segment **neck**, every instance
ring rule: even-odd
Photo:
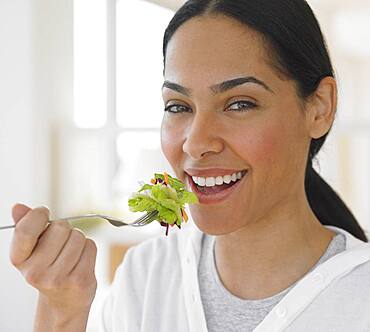
[[[249,299],[259,299],[269,297],[282,291],[305,275],[317,262],[324,253],[335,233],[321,225],[310,208],[305,198],[301,204],[294,209],[290,207],[285,209],[280,206],[278,211],[271,212],[274,218],[266,217],[248,225],[236,232],[216,237],[215,250],[216,265],[222,282],[229,291],[240,298]],[[286,211],[295,211],[295,213],[288,212]]]

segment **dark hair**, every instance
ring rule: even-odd
[[[164,67],[166,59],[166,51],[168,43],[178,28],[184,23],[194,17],[209,15],[221,15],[229,17],[259,32],[265,43],[266,48],[272,56],[271,63],[281,77],[292,80],[297,84],[297,94],[303,102],[315,92],[321,80],[326,76],[335,77],[328,50],[318,22],[308,3],[304,0],[239,0],[188,0],[175,14],[164,33],[163,47]],[[305,188],[307,197],[312,210],[323,225],[332,225],[346,230],[356,237],[367,242],[366,235],[351,212],[340,198],[313,168],[312,162],[326,140],[327,134],[318,139],[312,139],[310,145],[305,180]]]

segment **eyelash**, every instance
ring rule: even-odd
[[[240,109],[234,110],[232,111],[240,112],[244,112],[252,109],[257,107],[258,106],[254,103],[250,101],[244,100],[242,100],[234,102],[227,107],[229,108],[236,104],[245,104],[249,106],[243,107]]]
[[[171,105],[170,105],[166,107],[165,107],[164,111],[167,112],[176,114],[178,113],[182,113],[187,112],[189,111],[174,111],[176,112],[169,110],[172,109],[174,107],[182,107],[187,109],[189,108],[183,105],[175,104]]]
[[[241,108],[242,109],[232,110],[233,111],[240,112],[244,112],[252,109],[257,107],[258,106],[254,103],[246,100],[240,100],[242,101],[237,101],[229,105],[228,108],[236,104],[245,104],[249,105],[249,106]],[[190,112],[188,111],[172,111],[169,109],[172,109],[174,107],[181,107],[187,109],[189,109],[189,107],[182,105],[178,104],[175,104],[165,107],[164,111],[167,112],[176,114],[179,113]]]

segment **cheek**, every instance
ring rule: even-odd
[[[284,140],[281,135],[281,131],[274,127],[268,127],[260,130],[255,136],[251,138],[250,147],[250,152],[253,157],[253,162],[260,165],[263,164],[271,165],[271,163],[275,163],[276,159],[281,155],[282,146],[284,145]]]
[[[281,123],[277,122],[267,126],[266,124],[260,127],[254,127],[246,137],[243,143],[239,143],[238,151],[242,151],[244,160],[249,163],[259,184],[261,181],[267,185],[267,183],[273,183],[277,185],[285,184],[289,183],[290,179],[297,178],[297,174],[304,163],[305,150],[303,141],[298,128],[285,127]]]
[[[161,147],[164,154],[166,158],[172,167],[176,170],[176,162],[179,162],[181,160],[182,146],[182,133],[180,128],[164,118],[162,122],[161,131]]]
[[[266,125],[260,128],[255,127],[248,131],[248,134],[239,135],[235,130],[233,134],[234,148],[235,152],[240,155],[240,157],[250,163],[251,167],[260,167],[264,165],[270,165],[275,164],[277,159],[281,156],[283,148],[285,145],[285,139],[281,134],[281,129],[276,126],[266,126]]]
[[[295,173],[299,167],[296,166],[300,163],[300,154],[302,149],[297,144],[298,137],[295,137],[291,128],[286,128],[277,122],[267,125],[255,126],[249,130],[248,135],[239,135],[234,132],[234,142],[238,142],[235,150],[246,163],[250,165],[257,178],[264,182],[280,182],[289,174]],[[244,136],[244,139],[239,139]]]

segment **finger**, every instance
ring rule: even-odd
[[[22,266],[35,266],[41,269],[51,266],[57,259],[70,237],[72,230],[71,225],[66,221],[54,221],[48,225],[45,231],[40,237],[36,246],[33,251],[31,256],[26,260]]]
[[[55,274],[61,276],[65,276],[69,274],[72,270],[78,263],[80,259],[86,243],[86,239],[85,235],[81,231],[77,229],[73,229],[65,245],[57,258],[50,267],[51,271]]]
[[[40,207],[29,211],[27,213],[21,220],[19,220],[15,228],[10,248],[10,258],[12,263],[16,266],[20,264],[26,260],[31,254],[41,234],[45,229],[46,224],[48,223],[49,217],[49,210],[45,207]]]
[[[78,262],[72,270],[69,275],[73,278],[83,281],[85,279],[90,282],[92,278],[95,278],[95,267],[97,252],[97,248],[95,242],[87,237],[84,249]]]
[[[31,208],[23,204],[17,203],[12,208],[12,217],[14,221],[15,224],[17,224],[20,220],[22,218],[31,210],[32,210]]]

